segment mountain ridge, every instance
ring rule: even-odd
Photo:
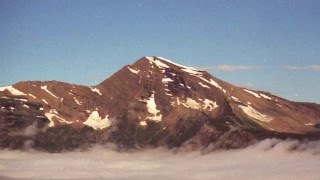
[[[28,120],[19,120],[20,126],[13,131],[23,131],[37,121],[37,128],[57,128],[67,126],[78,128],[90,127],[95,131],[111,132],[111,139],[119,144],[133,143],[144,145],[150,144],[159,145],[170,145],[179,146],[185,142],[194,141],[198,147],[206,146],[224,136],[228,132],[232,134],[241,128],[241,133],[247,134],[250,140],[254,140],[260,132],[275,134],[290,134],[303,135],[319,133],[320,115],[320,105],[313,103],[302,103],[290,101],[267,92],[253,90],[236,86],[221,80],[202,70],[178,64],[162,57],[154,56],[150,57],[143,57],[131,64],[125,66],[105,80],[95,86],[84,86],[55,81],[34,81],[20,82],[10,86],[0,88],[0,124],[2,128],[7,128],[6,124],[13,120],[24,119]],[[133,136],[132,142],[127,139],[123,142],[122,132],[130,133],[127,136]],[[9,132],[2,136],[8,136]]]

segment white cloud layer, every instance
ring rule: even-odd
[[[208,70],[223,71],[230,71],[245,70],[253,70],[260,69],[263,67],[257,66],[252,66],[236,65],[238,66],[230,65],[217,65],[219,66],[209,67],[205,67],[202,69]]]
[[[284,69],[293,70],[320,70],[320,65],[312,65],[308,66],[285,66]]]
[[[219,66],[207,67],[202,67],[201,69],[207,70],[210,71],[238,71],[251,70],[268,69],[272,69],[270,70],[277,69],[294,70],[320,70],[320,65],[315,65],[297,66],[287,66],[270,68],[261,66],[252,66],[236,65],[238,66],[230,65],[217,65]]]
[[[199,152],[188,152],[184,151],[176,153],[172,151],[161,149],[147,150],[135,152],[118,152],[108,149],[100,147],[96,147],[89,151],[83,152],[74,152],[55,154],[51,154],[40,152],[0,151],[0,179],[11,178],[52,179],[291,179],[315,179],[319,178],[320,166],[320,142],[313,142],[303,143],[296,141],[282,141],[274,139],[268,139],[245,149],[215,152],[206,154],[202,154]]]

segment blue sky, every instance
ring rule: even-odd
[[[301,0],[275,1],[250,0],[236,1],[201,0],[197,1],[179,0],[124,0],[86,1],[74,0],[62,1],[32,0],[28,1],[0,0],[0,86],[9,85],[20,81],[33,80],[56,80],[85,85],[93,85],[97,84],[111,75],[123,66],[131,63],[141,57],[155,55],[165,57],[181,64],[207,69],[213,75],[223,80],[239,85],[272,92],[274,94],[296,101],[307,101],[320,103],[320,1]]]

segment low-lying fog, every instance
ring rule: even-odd
[[[139,179],[240,179],[320,179],[320,141],[313,142],[283,141],[272,139],[267,139],[257,144],[241,150],[218,151],[205,154],[198,152],[189,152],[181,150],[179,152],[162,149],[144,150],[133,152],[119,152],[103,147],[96,147],[88,151],[82,152],[69,152],[54,154],[30,151],[26,152],[18,151],[0,151],[0,179],[12,178],[35,179]]]

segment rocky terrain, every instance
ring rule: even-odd
[[[164,58],[155,56],[153,57],[144,57],[133,63],[124,67],[110,77],[99,84],[91,87],[71,84],[55,81],[34,81],[20,82],[14,85],[0,88],[0,147],[14,149],[31,148],[53,152],[89,147],[96,143],[115,143],[120,148],[139,148],[165,146],[169,148],[213,149],[222,148],[240,148],[269,137],[309,139],[319,139],[320,121],[320,104],[293,102],[268,93],[235,86],[216,78],[205,71],[177,64]]]

